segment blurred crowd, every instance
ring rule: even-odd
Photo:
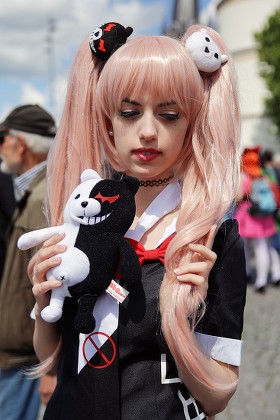
[[[257,293],[265,293],[267,286],[279,287],[280,281],[280,261],[279,257],[280,247],[280,214],[279,210],[280,206],[280,164],[274,161],[274,153],[270,150],[263,149],[260,147],[254,147],[252,148],[245,148],[242,154],[241,163],[242,170],[241,177],[240,188],[233,217],[237,218],[239,225],[239,231],[244,240],[244,247],[246,259],[247,283],[252,285]]]

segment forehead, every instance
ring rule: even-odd
[[[115,106],[118,107],[122,104],[140,105],[151,104],[159,106],[173,105],[182,103],[180,95],[180,91],[183,92],[178,87],[174,88],[174,85],[172,86],[171,80],[163,78],[157,80],[146,77],[142,77],[141,72],[136,78],[134,84],[122,83],[119,85],[121,86],[120,90],[115,92]]]

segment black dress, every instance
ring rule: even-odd
[[[206,419],[199,405],[190,395],[179,379],[175,364],[161,333],[158,296],[164,270],[160,261],[149,261],[142,266],[142,282],[133,290],[119,307],[118,326],[116,330],[83,366],[78,373],[79,338],[73,327],[73,322],[77,309],[74,299],[67,298],[64,306],[63,317],[61,321],[62,347],[58,373],[58,384],[45,412],[45,420],[71,419],[118,420],[167,420]],[[206,301],[207,311],[197,328],[198,333],[224,338],[239,342],[243,326],[243,312],[245,304],[246,284],[245,262],[243,248],[243,242],[239,235],[236,221],[228,220],[222,224],[215,238],[213,248],[218,257],[209,277],[209,287]],[[93,346],[95,336],[90,336]]]

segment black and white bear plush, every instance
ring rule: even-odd
[[[139,187],[139,182],[136,178],[125,176],[120,180],[101,179],[94,170],[88,169],[81,174],[81,182],[72,193],[64,209],[64,225],[46,228],[30,232],[21,236],[18,241],[18,246],[22,251],[38,245],[49,238],[54,234],[64,232],[67,236],[60,242],[67,245],[67,250],[59,255],[62,261],[59,266],[50,269],[47,273],[47,280],[58,279],[63,282],[62,286],[52,290],[50,304],[42,310],[41,315],[46,322],[54,322],[61,318],[65,297],[72,297],[78,300],[79,304],[78,314],[75,319],[75,328],[81,333],[91,333],[95,327],[95,320],[93,316],[93,309],[98,296],[106,290],[115,276],[118,267],[128,290],[142,278],[138,258],[130,243],[123,237],[131,225],[135,215],[135,195]]]

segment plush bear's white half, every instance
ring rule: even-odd
[[[214,72],[221,67],[221,64],[225,63],[228,59],[227,55],[221,53],[220,49],[210,36],[205,28],[203,28],[199,31],[195,32],[186,40],[185,45],[186,49],[191,55],[199,70],[203,72],[210,73]]]

